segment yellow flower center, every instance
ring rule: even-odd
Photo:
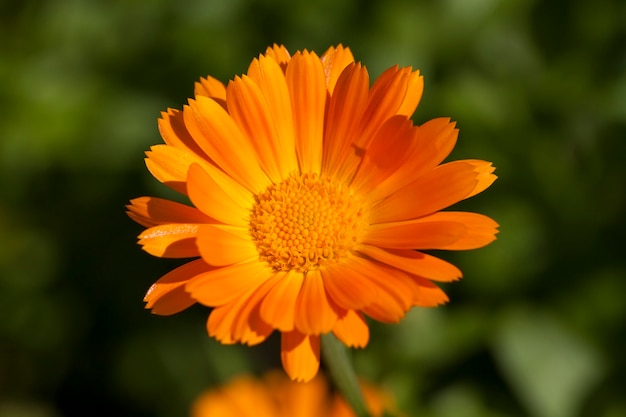
[[[365,222],[361,202],[347,187],[315,174],[292,175],[280,183],[271,185],[263,192],[255,196],[255,203],[251,211],[250,232],[262,260],[266,261],[275,271],[295,270],[301,273],[322,265],[327,262],[338,260],[349,252],[357,242]]]

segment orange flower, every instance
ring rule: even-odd
[[[346,47],[331,47],[320,57],[306,50],[291,57],[284,47],[274,46],[252,61],[247,73],[225,85],[210,77],[196,84],[195,96],[181,111],[170,109],[158,121],[165,144],[153,146],[147,154],[146,166],[158,180],[190,198],[193,207],[154,197],[135,198],[128,207],[129,216],[147,228],[139,237],[143,249],[155,256],[171,258],[198,258],[166,274],[151,287],[144,299],[155,314],[174,314],[197,302],[213,308],[207,322],[208,333],[223,343],[259,344],[275,330],[282,332],[282,364],[291,378],[305,381],[314,378],[319,366],[319,335],[332,332],[348,347],[363,347],[368,343],[369,333],[365,315],[382,322],[398,322],[412,306],[436,306],[447,301],[446,295],[431,281],[446,282],[461,278],[461,272],[454,265],[420,251],[432,249],[464,250],[482,247],[495,239],[497,224],[488,217],[475,213],[440,210],[485,190],[496,179],[490,162],[468,159],[441,164],[455,145],[458,132],[448,118],[438,118],[415,127],[410,119],[422,95],[423,81],[418,71],[394,66],[383,73],[370,88],[368,73]]]
[[[325,379],[320,374],[308,383],[294,383],[281,374],[272,372],[265,375],[263,379],[257,379],[250,376],[240,376],[235,378],[222,387],[210,389],[200,394],[191,406],[191,417],[229,417],[233,416],[248,417],[354,417],[354,414],[340,395],[331,393]],[[380,417],[385,410],[392,411],[393,406],[391,397],[386,393],[374,387],[362,384],[364,398],[372,417]]]

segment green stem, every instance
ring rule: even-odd
[[[336,387],[342,394],[357,417],[371,417],[365,404],[362,392],[359,385],[356,374],[353,368],[347,352],[347,347],[331,333],[321,335],[321,351],[324,362],[333,381]]]

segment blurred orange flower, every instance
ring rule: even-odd
[[[355,417],[354,413],[339,394],[331,392],[323,376],[319,374],[308,383],[296,383],[290,380],[280,373],[270,372],[260,379],[246,375],[237,377],[221,387],[209,389],[199,395],[192,405],[191,412],[191,417],[229,417],[233,416],[244,417]],[[394,411],[393,400],[387,393],[370,385],[362,384],[364,399],[372,417],[380,417],[384,411]]]
[[[483,247],[495,239],[497,225],[491,218],[475,213],[441,210],[485,190],[495,179],[491,163],[479,160],[461,160],[441,164],[455,146],[458,131],[448,118],[437,118],[415,127],[410,118],[422,96],[423,80],[418,71],[394,66],[383,73],[371,86],[367,70],[342,46],[329,48],[321,57],[307,50],[290,55],[284,47],[274,45],[252,62],[247,73],[225,85],[209,76],[195,85],[195,97],[181,110],[168,109],[158,121],[164,144],[153,146],[145,159],[149,171],[161,182],[188,197],[194,207],[154,197],[135,198],[128,207],[128,215],[147,228],[139,237],[139,243],[152,255],[169,258],[198,258],[166,274],[151,287],[144,299],[155,314],[174,314],[197,302],[213,308],[207,322],[208,333],[223,343],[259,344],[275,330],[282,332],[282,364],[292,380],[312,380],[319,367],[319,335],[332,332],[348,347],[363,347],[368,343],[369,333],[365,315],[382,322],[398,322],[412,306],[435,306],[447,301],[447,296],[432,281],[447,282],[461,278],[461,271],[450,263],[420,251],[432,249],[461,250]]]

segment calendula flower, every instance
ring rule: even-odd
[[[308,383],[296,383],[290,380],[280,373],[270,372],[262,378],[257,378],[247,375],[235,377],[224,386],[206,390],[197,397],[191,408],[191,417],[354,417],[355,415],[340,395],[331,392],[323,376],[319,374]],[[393,411],[394,407],[392,399],[389,394],[377,388],[367,384],[362,384],[365,401],[372,417],[380,417],[384,411]]]
[[[431,249],[460,250],[479,248],[495,240],[497,223],[482,214],[441,210],[485,190],[495,179],[491,163],[479,160],[464,160],[442,163],[454,147],[458,135],[453,122],[443,117],[415,126],[410,118],[422,96],[423,80],[418,71],[394,66],[383,73],[371,86],[366,67],[355,62],[350,50],[341,46],[329,48],[321,57],[307,50],[290,55],[283,46],[274,46],[252,61],[247,73],[224,85],[210,76],[196,84],[195,95],[182,110],[168,109],[158,121],[164,144],[153,146],[145,158],[148,169],[161,182],[188,197],[193,206],[152,197],[135,198],[128,207],[129,216],[147,228],[139,237],[139,243],[152,255],[169,258],[197,258],[161,277],[149,290],[144,300],[155,314],[174,314],[197,302],[213,308],[207,321],[208,334],[223,343],[259,344],[277,329],[281,334],[282,365],[292,379],[309,381],[318,371],[320,334],[332,333],[349,347],[364,347],[370,338],[365,316],[383,322],[398,322],[412,306],[435,306],[448,301],[444,292],[432,282],[449,282],[462,277],[458,267],[422,251]]]

